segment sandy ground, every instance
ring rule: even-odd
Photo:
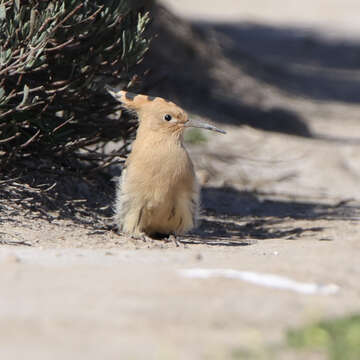
[[[14,214],[12,219],[0,224],[0,240],[21,246],[3,245],[0,249],[0,354],[1,359],[194,359],[238,359],[237,350],[259,350],[265,345],[283,343],[286,330],[314,320],[360,311],[359,223],[360,209],[360,130],[358,96],[358,72],[355,64],[360,57],[359,47],[353,44],[351,48],[342,49],[347,67],[300,63],[295,55],[286,63],[287,69],[294,70],[289,76],[307,76],[313,80],[298,84],[297,92],[280,86],[283,100],[292,111],[302,115],[313,136],[306,137],[289,135],[226,124],[221,124],[229,133],[225,136],[208,134],[206,144],[192,145],[190,150],[204,185],[202,222],[200,230],[182,239],[180,245],[158,241],[146,242],[130,240],[116,234],[112,231],[69,219],[28,218],[22,214]],[[317,2],[319,7],[314,10],[311,1],[294,2],[284,1],[269,2],[249,1],[196,2],[184,1],[169,1],[181,15],[211,23],[221,36],[228,30],[217,25],[236,22],[243,31],[242,22],[250,22],[279,28],[289,26],[296,20],[296,27],[312,28],[320,36],[328,37],[328,28],[336,19],[335,36],[349,40],[360,33],[359,23],[354,22],[360,6],[356,1]],[[338,293],[328,295],[316,294],[310,295],[251,284],[240,280],[219,278],[191,279],[182,277],[178,270],[191,268],[226,268],[285,276],[300,282],[338,285]],[[270,40],[268,33],[256,28],[254,41],[237,44],[240,50],[269,65],[279,60],[279,54],[261,51],[261,43],[268,39],[276,47],[283,48],[284,34],[274,32]],[[303,58],[324,54],[315,41]],[[309,358],[301,354],[290,353],[284,359]],[[237,32],[230,36],[248,36],[250,32]],[[333,85],[339,92],[328,91]]]

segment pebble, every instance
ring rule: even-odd
[[[8,264],[13,264],[20,263],[21,261],[20,257],[19,257],[16,255],[11,253],[9,254],[8,254],[4,257],[3,262],[3,263]]]

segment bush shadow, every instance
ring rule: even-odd
[[[357,221],[360,217],[360,207],[350,205],[345,202],[331,206],[312,202],[304,202],[292,200],[271,200],[252,192],[240,191],[230,187],[214,188],[205,186],[202,190],[202,210],[199,227],[180,241],[185,244],[203,244],[217,246],[241,246],[253,244],[261,240],[274,239],[295,240],[307,233],[313,234],[322,232],[324,228],[315,223],[311,226],[311,221],[320,220],[338,220]],[[108,177],[99,175],[93,178],[81,178],[69,175],[39,174],[28,174],[20,181],[11,181],[6,185],[0,186],[0,209],[1,213],[0,224],[8,222],[14,224],[25,219],[34,220],[43,220],[64,226],[61,220],[70,220],[74,223],[87,228],[91,231],[103,232],[115,230],[112,220],[112,207],[115,195],[115,188]],[[301,226],[294,220],[309,220],[306,224],[299,222]]]
[[[350,205],[345,202],[333,205],[327,205],[309,201],[279,200],[261,199],[256,193],[241,191],[229,187],[217,188],[206,187],[202,191],[202,205],[203,209],[201,223],[198,229],[192,233],[186,242],[193,244],[222,245],[235,246],[250,245],[260,240],[274,239],[295,240],[308,233],[313,234],[322,232],[325,228],[316,224],[310,225],[313,220],[337,220],[358,221],[360,214],[360,207]],[[294,220],[308,220],[307,225],[299,226]]]
[[[235,70],[234,76],[228,76],[226,81],[221,77],[214,75],[217,71],[227,72],[230,68],[235,69],[232,65],[227,65],[223,53],[211,39],[211,33],[192,26],[176,17],[160,6],[156,6],[153,12],[154,20],[152,26],[153,41],[150,49],[144,61],[138,69],[140,73],[144,71],[146,75],[146,81],[138,90],[148,94],[174,100],[182,106],[196,113],[204,115],[219,122],[235,125],[248,125],[260,129],[307,137],[311,137],[312,135],[304,119],[297,113],[285,107],[280,106],[269,109],[258,107],[259,101],[254,100],[251,104],[242,100],[244,96],[254,99],[261,98],[263,92],[261,84],[243,89],[243,94],[232,91],[235,85],[242,82],[242,66],[239,62],[239,71]]]
[[[277,87],[291,94],[323,101],[337,101],[347,103],[358,103],[360,99],[360,42],[348,39],[330,39],[306,28],[279,27],[253,23],[206,23],[196,25],[200,28],[212,29],[219,37],[219,41],[226,56],[236,63],[245,71],[252,76]]]
[[[107,230],[111,229],[112,206],[115,195],[115,189],[108,176],[104,173],[97,173],[92,176],[82,176],[75,173],[67,172],[63,169],[50,170],[48,166],[45,170],[27,170],[25,174],[14,176],[7,176],[0,186],[0,224],[6,222],[15,224],[23,218],[31,220],[42,219],[54,224],[62,220],[70,220],[76,224],[95,230]]]

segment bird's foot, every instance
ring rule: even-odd
[[[174,234],[169,235],[166,239],[165,237],[166,242],[170,242],[177,246],[178,247],[180,246],[180,242]]]
[[[141,233],[143,234],[132,234],[131,233],[130,238],[134,240],[139,240],[145,242],[153,242],[153,239],[145,234]]]

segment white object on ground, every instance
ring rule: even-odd
[[[305,283],[296,281],[286,277],[264,273],[260,273],[245,271],[240,271],[232,269],[211,269],[194,268],[190,269],[186,269],[178,270],[181,276],[189,278],[200,278],[202,279],[214,277],[221,277],[242,280],[251,283],[268,287],[289,290],[305,294],[314,294],[329,295],[334,294],[339,291],[339,286],[335,284],[329,284],[325,285],[313,283]]]

